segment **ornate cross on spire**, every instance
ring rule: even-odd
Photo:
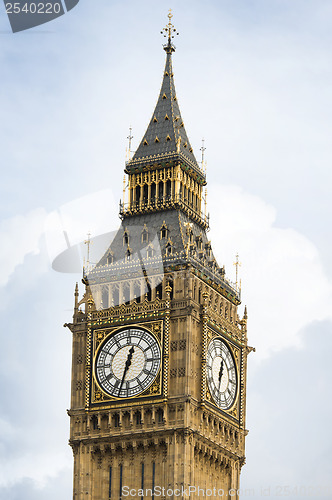
[[[164,46],[164,48],[167,52],[167,49],[171,49],[171,51],[175,51],[175,47],[173,45],[171,41],[174,36],[179,34],[175,28],[171,21],[173,16],[172,13],[172,9],[169,9],[169,11],[168,15],[169,21],[165,28],[164,27],[162,31],[161,32],[166,39],[167,36],[168,40],[168,44]]]

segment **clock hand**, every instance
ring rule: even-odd
[[[123,375],[119,389],[118,394],[119,396],[123,385],[126,374],[131,364],[132,357],[134,352],[134,346],[132,346],[129,351],[128,356],[126,361]]]
[[[221,359],[221,363],[219,373],[218,380],[219,378],[219,383],[218,392],[220,392],[221,381],[223,373],[224,365],[223,359]]]

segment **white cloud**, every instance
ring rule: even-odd
[[[50,264],[56,256],[67,248],[67,242],[71,245],[82,242],[90,231],[93,237],[106,232],[117,229],[119,225],[118,210],[111,190],[105,190],[90,194],[62,205],[59,209],[48,214],[44,208],[36,208],[23,215],[19,215],[3,220],[0,224],[0,286],[5,286],[19,264],[23,264],[25,257],[29,254],[36,255],[40,253],[40,238],[45,233]]]
[[[43,226],[46,214],[44,208],[38,208],[29,212],[25,215],[18,215],[2,221],[0,225],[0,238],[1,242],[0,251],[0,286],[6,285],[11,275],[15,270],[18,265],[23,263],[24,257],[28,254],[39,254],[39,240],[43,230]]]
[[[28,453],[24,453],[20,456],[14,458],[10,460],[5,460],[1,462],[0,487],[11,485],[19,482],[25,478],[29,478],[37,488],[44,488],[50,477],[53,477],[60,473],[64,467],[70,468],[72,464],[72,459],[70,454],[63,453],[59,453],[53,450],[45,450],[42,454],[39,450],[37,454],[33,449]]]
[[[249,342],[257,348],[257,359],[289,346],[300,345],[299,334],[302,328],[314,321],[330,317],[332,298],[332,287],[324,273],[316,247],[303,235],[291,228],[280,228],[275,226],[276,210],[259,197],[251,195],[238,186],[214,186],[210,189],[209,207],[213,215],[211,223],[211,238],[214,250],[220,265],[226,263],[226,275],[235,282],[235,271],[233,267],[236,252],[240,253],[243,301],[248,305],[249,323]]]
[[[89,194],[68,202],[49,214],[46,219],[44,228],[48,253],[51,262],[61,253],[68,249],[71,246],[79,244],[87,239],[87,234],[90,233],[92,238],[105,233],[116,230],[120,223],[118,216],[118,208],[111,189],[104,190]],[[106,249],[105,247],[99,256],[99,259]]]

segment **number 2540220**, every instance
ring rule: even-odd
[[[35,3],[34,2],[30,3],[26,3],[22,5],[17,2],[12,2],[14,3],[8,2],[10,3],[6,3],[6,10],[7,14],[59,14],[61,11],[61,3],[45,3],[41,2]]]

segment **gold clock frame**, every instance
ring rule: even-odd
[[[230,351],[233,357],[237,380],[236,396],[235,397],[233,403],[229,408],[225,409],[220,408],[216,403],[210,391],[207,381],[207,375],[206,362],[205,362],[202,375],[206,379],[204,399],[219,411],[236,419],[237,421],[240,417],[240,407],[241,385],[241,360],[242,352],[241,347],[238,346],[232,341],[220,332],[217,332],[208,326],[208,328],[204,357],[205,361],[206,360],[209,344],[215,339],[220,338],[226,345]]]
[[[126,400],[139,400],[151,398],[163,398],[163,391],[164,381],[167,376],[165,368],[164,329],[164,320],[151,321],[139,323],[130,323],[121,326],[94,328],[91,332],[91,338],[90,345],[92,361],[89,371],[90,385],[89,383],[87,398],[89,398],[89,405],[114,403],[121,405],[125,404]],[[99,349],[106,339],[118,332],[130,328],[139,328],[146,331],[155,338],[159,346],[161,354],[161,360],[158,372],[154,380],[149,387],[140,394],[125,398],[118,398],[110,395],[102,389],[97,380],[95,374],[96,359]]]

